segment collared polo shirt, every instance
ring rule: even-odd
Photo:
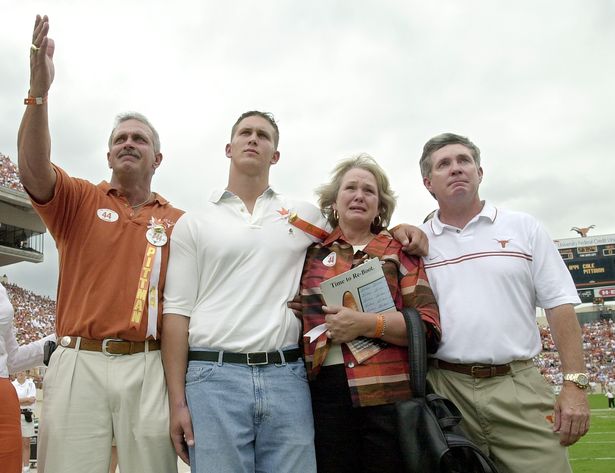
[[[425,268],[440,309],[442,336],[440,347],[433,357],[455,363],[474,363],[501,364],[516,360],[530,359],[541,351],[540,337],[536,322],[536,306],[548,309],[564,304],[576,304],[580,302],[572,278],[553,242],[540,223],[530,215],[500,209],[486,202],[483,209],[462,229],[442,223],[437,215],[420,227],[429,238],[429,254],[424,258]]]
[[[228,191],[215,191],[201,211],[187,212],[177,223],[171,241],[171,254],[164,300],[164,312],[189,317],[189,344],[191,348],[202,348],[235,352],[270,351],[297,344],[300,337],[301,322],[286,305],[297,293],[306,250],[316,238],[291,225],[288,220],[291,213],[297,213],[302,219],[324,229],[325,220],[319,209],[308,203],[290,200],[268,188],[256,201],[253,211],[249,212],[240,198]]]
[[[134,329],[129,326],[141,278],[147,244],[146,233],[154,220],[164,226],[167,237],[171,234],[176,221],[183,212],[175,208],[165,199],[156,193],[154,201],[143,207],[135,213],[124,196],[106,182],[95,185],[85,180],[71,177],[59,167],[54,166],[57,178],[53,197],[47,204],[39,204],[32,200],[33,206],[44,222],[55,240],[59,255],[59,271],[56,328],[58,336],[80,336],[90,339],[119,338],[132,341],[141,341],[145,339],[147,324],[147,304],[144,309],[140,325]],[[161,247],[162,255],[158,299],[158,311],[157,330],[159,335],[161,326],[161,306],[169,247],[168,243]]]

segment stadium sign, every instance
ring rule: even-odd
[[[615,300],[615,234],[556,240],[555,244],[567,267],[570,272],[582,302],[599,302],[603,300]]]

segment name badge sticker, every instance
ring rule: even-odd
[[[113,222],[118,221],[119,217],[118,213],[113,210],[105,208],[101,208],[97,210],[97,214],[98,218],[104,221],[109,222]]]
[[[328,256],[323,259],[323,264],[328,267],[332,267],[335,266],[336,262],[336,254],[335,252],[331,252]]]

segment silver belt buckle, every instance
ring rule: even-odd
[[[248,353],[247,354],[247,364],[251,366],[258,365],[264,365],[268,364],[268,353],[266,352],[250,352]]]
[[[109,356],[121,356],[121,354],[117,354],[111,353],[107,350],[108,343],[113,342],[122,342],[125,340],[113,338],[107,338],[102,341],[102,345],[101,350],[104,355]]]

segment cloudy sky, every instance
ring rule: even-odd
[[[232,123],[245,110],[256,109],[273,112],[279,122],[281,159],[271,173],[275,190],[311,201],[314,187],[326,180],[336,161],[359,152],[371,153],[386,170],[399,197],[394,222],[418,223],[436,204],[421,184],[418,160],[424,142],[445,130],[467,135],[481,148],[485,175],[480,195],[499,205],[533,214],[543,221],[553,238],[573,237],[570,227],[596,225],[593,235],[615,233],[615,162],[613,138],[615,123],[615,2],[607,0],[480,1],[288,0],[69,1],[0,0],[0,83],[0,151],[17,161],[16,138],[29,78],[28,52],[35,13],[49,14],[55,49],[56,78],[49,95],[53,160],[71,174],[98,182],[110,176],[106,163],[106,142],[116,113],[133,109],[148,115],[161,135],[164,160],[154,180],[154,189],[185,210],[197,209],[213,188],[226,186],[228,165],[224,152]],[[51,238],[46,240],[46,263],[22,263],[2,268],[12,281],[43,294],[55,295],[57,258]]]

